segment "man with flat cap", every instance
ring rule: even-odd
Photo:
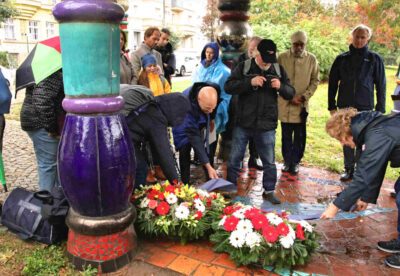
[[[292,47],[287,51],[279,55],[278,59],[278,63],[283,66],[288,75],[290,82],[296,90],[296,93],[292,100],[287,100],[280,96],[278,98],[278,112],[281,123],[282,135],[282,153],[284,161],[283,172],[288,172],[294,175],[298,173],[299,169],[299,164],[304,154],[306,143],[306,121],[308,113],[308,104],[309,100],[314,94],[319,83],[319,67],[316,57],[311,53],[306,50],[307,36],[305,32],[301,31],[296,31],[291,37]]]
[[[277,179],[277,171],[275,163],[275,135],[278,117],[278,110],[277,101],[278,95],[287,100],[291,100],[295,94],[295,90],[289,83],[287,75],[282,66],[278,65],[276,55],[277,48],[275,43],[271,40],[267,39],[262,39],[258,45],[253,58],[238,64],[225,84],[225,89],[228,94],[238,95],[239,99],[238,101],[237,122],[233,132],[233,138],[231,154],[228,163],[228,171],[227,180],[233,183],[237,183],[237,179],[240,171],[240,164],[243,159],[247,143],[252,137],[263,164],[263,186],[264,190],[263,197],[267,200],[274,204],[280,204],[280,200],[275,196],[274,192]]]

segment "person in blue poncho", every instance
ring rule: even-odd
[[[220,97],[221,102],[219,104],[216,113],[215,121],[215,125],[217,140],[210,145],[210,163],[213,164],[214,157],[215,153],[219,134],[225,131],[227,122],[229,117],[228,112],[229,103],[232,96],[225,92],[224,87],[226,81],[230,75],[230,70],[222,61],[219,55],[219,47],[217,43],[213,42],[206,44],[203,49],[201,53],[201,63],[193,76],[193,83],[200,82],[210,82],[218,84],[221,92]]]
[[[4,131],[5,127],[5,119],[4,114],[5,114],[9,113],[10,109],[11,101],[12,96],[9,87],[10,83],[9,82],[4,76],[0,68],[0,152],[2,152],[3,138]]]

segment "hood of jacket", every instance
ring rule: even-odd
[[[381,112],[377,111],[364,111],[359,113],[351,119],[351,130],[355,144],[358,145],[359,143],[363,143],[363,130],[365,130],[368,125],[377,118],[383,115]]]
[[[212,60],[211,64],[215,63],[216,59],[217,61],[219,57],[219,47],[217,43],[215,42],[210,42],[205,45],[201,53],[201,62],[204,67],[205,63],[206,58],[205,53],[207,48],[212,48],[214,51],[214,56]]]

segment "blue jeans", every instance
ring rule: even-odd
[[[240,165],[244,157],[247,144],[250,138],[253,138],[256,149],[262,161],[263,167],[263,186],[266,191],[274,191],[277,179],[277,171],[275,163],[275,130],[266,131],[249,128],[244,128],[236,126],[233,132],[233,139],[230,157],[228,163],[227,180],[237,185],[237,180],[240,170]]]
[[[57,156],[59,141],[59,139],[49,136],[47,131],[44,128],[33,131],[27,131],[28,134],[33,143],[36,158],[38,167],[39,187],[40,190],[46,190],[50,191],[55,186],[59,186],[59,180],[57,166]]]

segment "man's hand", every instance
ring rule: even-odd
[[[339,210],[339,208],[335,206],[335,205],[331,203],[328,207],[323,213],[320,218],[321,219],[330,219],[335,217]]]
[[[296,96],[289,102],[294,105],[299,105],[303,103],[304,102],[304,98],[303,97],[298,95],[299,96]]]
[[[276,89],[279,90],[281,86],[281,83],[279,79],[277,78],[273,78],[271,81],[271,87]]]
[[[337,109],[334,109],[329,111],[331,116],[333,116],[337,111]]]
[[[254,87],[262,87],[264,83],[266,80],[266,78],[262,76],[256,76],[251,79],[251,85]]]
[[[208,163],[204,165],[207,170],[209,178],[212,179],[218,179],[219,177],[216,171],[210,164],[211,163]]]
[[[367,209],[368,205],[369,204],[365,202],[360,199],[359,199],[356,204],[356,209],[354,210],[358,211],[362,211]]]

